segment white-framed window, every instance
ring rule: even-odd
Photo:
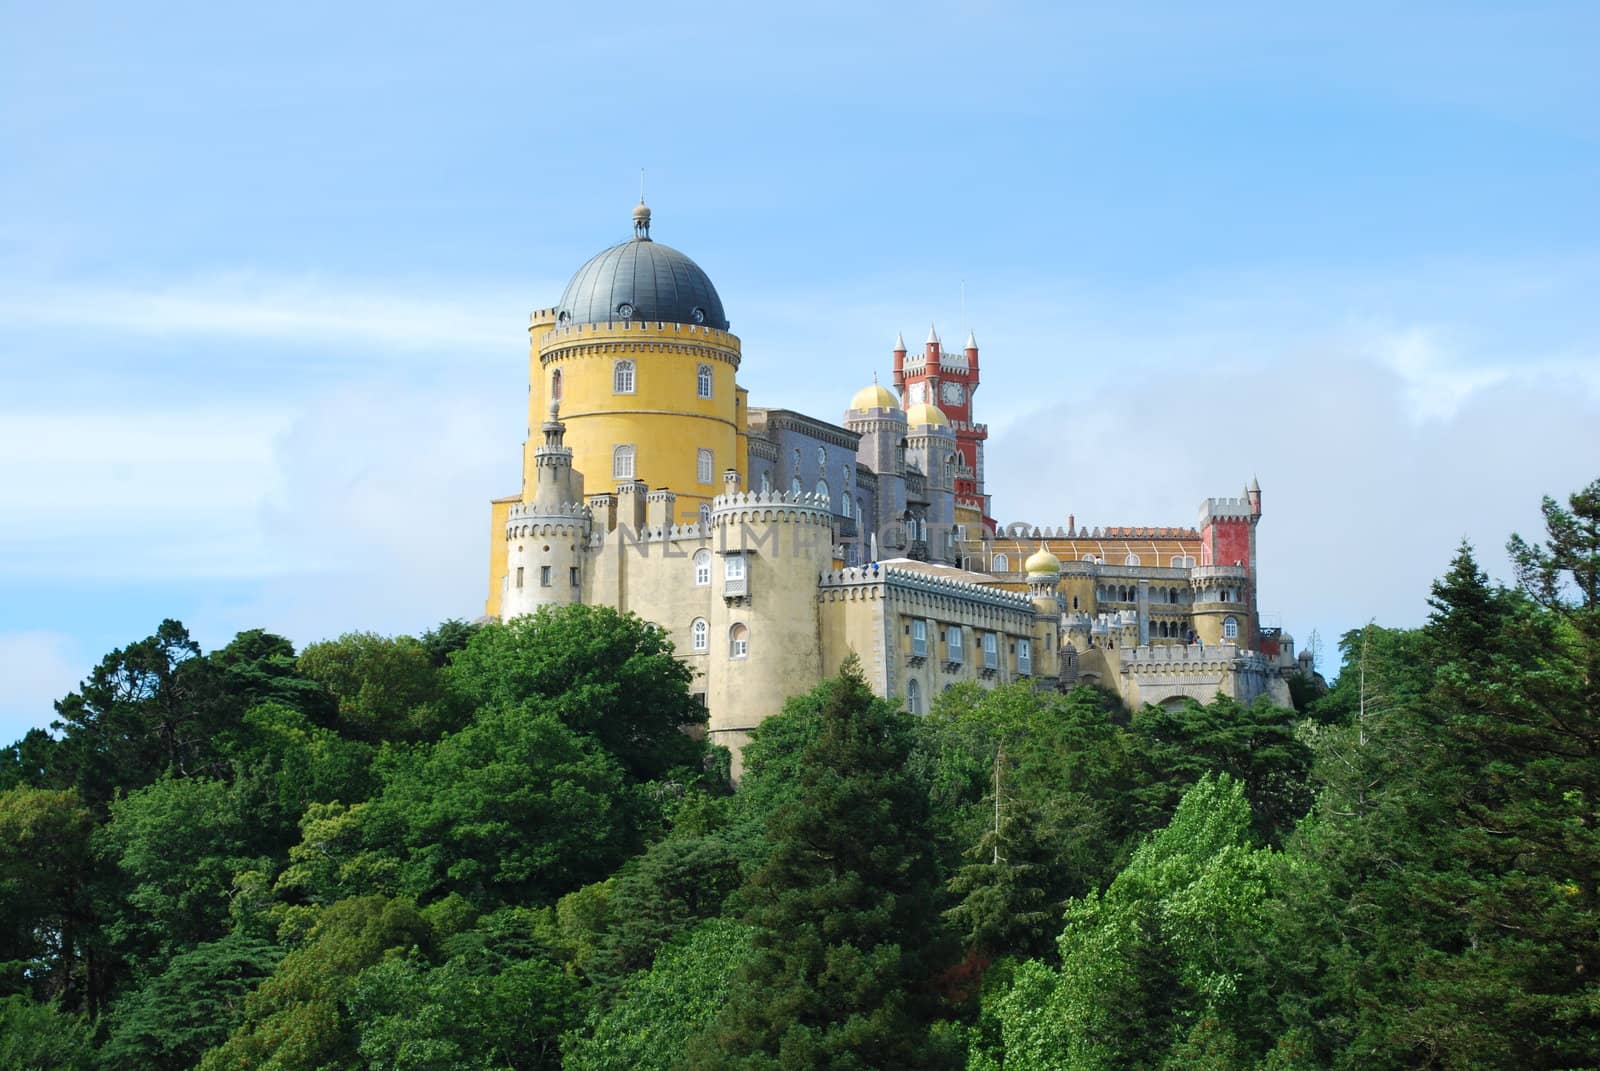
[[[729,657],[735,659],[742,659],[747,657],[749,644],[749,630],[743,623],[736,623],[729,630]]]
[[[995,572],[1004,572],[1009,571],[1009,560],[1008,555],[1002,553],[995,554],[992,560],[991,570]]]
[[[744,558],[739,555],[729,555],[724,560],[724,574],[726,580],[743,580],[746,575],[746,566]]]
[[[713,375],[711,366],[707,364],[700,364],[697,369],[697,397],[704,399],[710,399],[713,395]]]
[[[998,669],[998,640],[995,633],[985,633],[982,640],[983,654],[983,664],[985,669]]]
[[[770,493],[772,489],[772,479],[770,471],[763,469],[760,474],[760,489],[762,493]]]
[[[706,549],[697,550],[692,558],[694,570],[694,582],[696,586],[708,586],[711,581],[711,564],[712,556],[710,551]]]
[[[633,479],[635,475],[635,447],[631,444],[621,444],[614,447],[613,458],[613,479],[619,480],[628,479]]]
[[[1020,674],[1031,675],[1031,641],[1027,639],[1019,639],[1017,643],[1017,669]]]
[[[795,475],[792,479],[790,488],[791,494],[798,495],[803,492],[803,487],[801,479],[799,475]]]
[[[911,640],[913,656],[925,657],[927,653],[927,621],[920,619],[911,621]]]
[[[907,712],[913,714],[922,714],[921,688],[919,682],[913,678],[907,681],[906,704]]]
[[[1140,555],[1130,552],[1125,556],[1125,566],[1139,566],[1141,563]]]
[[[704,618],[695,618],[691,625],[691,650],[695,652],[706,652],[709,648],[709,626]]]
[[[819,480],[815,489],[815,494],[824,502],[831,503],[831,498],[829,486],[825,480]]]
[[[709,527],[711,519],[711,506],[708,504],[702,504],[699,509],[699,514],[700,524],[704,527]]]
[[[631,394],[635,392],[635,366],[632,360],[618,360],[614,363],[613,372],[613,388],[615,394]]]
[[[1239,627],[1237,618],[1231,616],[1224,618],[1222,634],[1225,639],[1236,639],[1239,634]]]
[[[710,484],[713,479],[713,468],[714,462],[713,451],[701,448],[697,450],[696,460],[697,480],[703,484]]]
[[[947,660],[956,663],[963,662],[963,636],[961,627],[953,625],[946,628]]]

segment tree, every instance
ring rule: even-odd
[[[1184,796],[1167,828],[1141,846],[1103,895],[1092,893],[1069,904],[1060,940],[1060,970],[1034,960],[1019,967],[1009,989],[994,995],[1004,1052],[974,1052],[974,1066],[1079,1071],[1202,1066],[1196,1055],[1235,1052],[1243,1058],[1219,1066],[1244,1067],[1265,1042],[1252,1034],[1248,1005],[1261,980],[1252,976],[1255,943],[1263,932],[1273,854],[1252,847],[1252,817],[1241,783],[1206,774]]]
[[[402,876],[404,887],[425,901],[456,891],[479,906],[547,902],[585,882],[603,877],[637,847],[636,813],[617,762],[594,743],[577,734],[555,714],[526,705],[484,708],[470,726],[441,740],[421,761],[401,769],[386,787],[379,808],[404,824],[406,853]]]
[[[300,672],[328,690],[335,699],[340,733],[374,743],[386,740],[432,740],[465,720],[446,694],[430,649],[411,636],[385,637],[369,632],[352,632],[333,640],[308,645],[296,663]]]
[[[694,1066],[684,1052],[692,1037],[709,1025],[728,1000],[734,978],[752,950],[750,930],[731,919],[708,919],[662,950],[649,969],[629,976],[623,983],[616,1000],[607,1008],[594,1010],[582,1032],[573,1032],[565,1041],[563,1067],[568,1071],[608,1071],[620,1067],[638,1071],[663,1071]]]
[[[706,711],[688,692],[693,672],[675,657],[665,631],[634,616],[603,607],[578,605],[548,608],[506,623],[484,625],[453,658],[445,673],[452,688],[474,705],[510,708],[527,705],[552,713],[573,731],[593,738],[620,762],[631,780],[650,781],[682,767],[698,767],[703,747],[684,730],[705,723]]]
[[[86,1018],[65,1012],[57,1005],[43,1004],[21,994],[0,998],[0,1067],[22,1071],[88,1071],[93,1065],[93,1029]]]
[[[83,970],[92,920],[88,891],[93,872],[90,842],[93,826],[91,813],[76,792],[20,787],[0,792],[0,973],[0,994],[28,990],[41,999],[60,999],[72,1010],[93,1005]]]
[[[245,998],[263,978],[269,976],[284,954],[275,945],[247,936],[231,934],[174,956],[159,974],[117,1002],[109,1017],[109,1034],[99,1053],[104,1065],[179,1071],[193,1067],[208,1049],[223,1042],[243,1018]]]
[[[181,623],[167,619],[152,636],[107,655],[80,688],[55,704],[59,717],[51,726],[64,734],[55,755],[64,783],[73,784],[90,805],[103,809],[117,791],[143,787],[168,770],[176,776],[226,772],[213,743],[229,726],[220,720],[218,669],[204,657]]]
[[[938,1007],[931,982],[944,965],[947,944],[937,930],[938,878],[932,854],[926,788],[905,770],[912,743],[912,719],[893,703],[873,696],[853,659],[814,692],[821,723],[815,741],[805,750],[799,798],[784,804],[767,822],[772,852],[741,893],[755,946],[753,958],[739,973],[729,1000],[713,1024],[692,1042],[687,1061],[697,1068],[827,1066],[835,1069],[942,1066],[951,1056],[929,1034]]]

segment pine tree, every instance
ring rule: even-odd
[[[742,891],[746,921],[754,930],[755,956],[737,977],[730,999],[713,1025],[690,1045],[684,1065],[699,1068],[823,1067],[845,1069],[946,1067],[949,1055],[930,1039],[929,1026],[937,1007],[932,984],[947,944],[936,934],[938,881],[931,853],[927,791],[904,767],[912,746],[910,718],[889,702],[874,697],[853,660],[807,699],[819,699],[820,731],[802,755],[799,795],[776,810],[767,823],[771,854]]]

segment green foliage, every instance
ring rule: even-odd
[[[599,879],[622,862],[636,843],[621,770],[613,758],[551,714],[523,705],[483,709],[470,726],[441,740],[421,762],[405,768],[386,786],[381,807],[404,823],[407,855],[402,870],[403,887],[425,901],[454,891],[479,904],[547,902],[589,880]]]
[[[411,636],[385,637],[369,632],[357,632],[308,646],[297,661],[299,673],[325,687],[335,700],[340,733],[373,742],[388,740],[429,740],[458,725],[462,717],[446,695],[432,649]]]
[[[208,1049],[223,1042],[243,1018],[245,999],[259,981],[270,974],[283,955],[277,946],[246,936],[230,935],[174,956],[162,972],[118,1002],[109,1017],[108,1037],[99,1052],[102,1065],[112,1068],[134,1067],[178,1071],[195,1066]]]
[[[704,921],[658,954],[649,970],[629,976],[611,1007],[594,1012],[582,1032],[567,1037],[563,1066],[569,1071],[609,1071],[617,1067],[635,1071],[660,1071],[693,1065],[686,1063],[685,1048],[692,1037],[710,1023],[729,998],[733,978],[752,953],[751,931],[732,920],[723,918]]]
[[[683,730],[705,722],[706,710],[687,691],[693,672],[676,658],[663,628],[603,607],[578,606],[547,608],[508,623],[484,625],[452,659],[446,674],[452,688],[474,706],[506,710],[525,708],[551,713],[575,733],[596,739],[634,781],[651,781],[683,767],[698,766],[702,747]]]
[[[353,1066],[358,1038],[343,1005],[359,974],[391,953],[429,945],[430,929],[410,901],[371,896],[343,900],[321,911],[302,944],[290,951],[273,972],[245,1001],[245,1020],[222,1045],[208,1051],[198,1066],[205,1071],[311,1071],[322,1068]]]
[[[92,1028],[84,1018],[62,1011],[58,1006],[39,1003],[22,994],[0,998],[0,1066],[11,1071],[89,1071],[93,1066]]]
[[[929,1028],[938,1011],[931,983],[943,966],[944,943],[936,929],[938,880],[932,853],[926,786],[905,770],[912,744],[912,720],[895,704],[873,697],[853,660],[812,694],[821,725],[802,757],[799,794],[767,819],[770,854],[742,892],[745,920],[754,931],[755,956],[740,972],[728,1001],[714,1023],[689,1046],[689,1062],[698,1067],[826,1066],[840,1068],[943,1066],[949,1055],[931,1042]]]
[[[136,963],[151,958],[162,961],[225,933],[233,872],[262,866],[264,861],[246,856],[247,821],[229,784],[208,779],[165,777],[110,804],[110,821],[96,835],[96,851],[119,869],[127,881],[105,924],[115,943]]]
[[[90,844],[93,831],[92,814],[75,792],[19,787],[0,793],[0,973],[0,993],[30,990],[38,997],[74,999],[81,982],[76,970],[84,955],[85,931],[92,925],[87,890],[92,868]]]
[[[1263,931],[1272,853],[1251,848],[1252,818],[1242,784],[1207,774],[1184,796],[1167,828],[1140,847],[1103,896],[1094,893],[1069,903],[1060,941],[1060,970],[1033,961],[1018,968],[1009,989],[995,999],[1006,1067],[1098,1071],[1102,1069],[1213,1066],[1219,1050],[1243,1051],[1248,1047],[1246,1005],[1253,946]]]

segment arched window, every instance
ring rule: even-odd
[[[830,488],[825,480],[819,480],[815,489],[815,493],[824,503],[831,503]]]
[[[707,652],[709,647],[709,626],[705,619],[696,617],[691,626],[691,649],[695,652]]]
[[[1141,563],[1140,557],[1136,554],[1130,552],[1126,556],[1124,566],[1139,566]]]
[[[631,444],[622,444],[615,447],[613,454],[613,478],[618,480],[633,479],[635,475],[635,447]]]
[[[697,370],[697,397],[704,399],[712,399],[713,382],[712,367],[707,364],[700,364]]]
[[[562,397],[562,373],[560,369],[557,369],[552,372],[550,383],[550,396],[553,401],[559,402]]]
[[[711,565],[712,555],[708,549],[700,549],[694,553],[692,560],[694,569],[694,582],[696,586],[709,586],[711,579]]]
[[[1000,553],[993,556],[991,567],[992,572],[1004,572],[1009,571],[1009,559],[1007,554]]]
[[[823,446],[818,446],[816,452],[819,475],[825,472],[827,463],[826,450]]]
[[[801,470],[802,457],[800,448],[796,447],[793,451],[792,456],[792,470],[797,479]]]
[[[921,688],[919,682],[913,678],[907,681],[906,706],[907,712],[911,714],[922,714]]]
[[[749,630],[743,623],[736,623],[729,630],[729,657],[735,659],[743,659],[748,655]]]
[[[619,360],[614,363],[613,375],[614,379],[613,386],[614,393],[621,394],[632,394],[635,390],[635,366],[631,360]]]
[[[790,492],[797,496],[803,492],[803,487],[800,476],[797,474],[791,478]]]
[[[1233,616],[1229,616],[1224,619],[1222,634],[1225,639],[1237,639],[1239,632],[1238,620]]]
[[[699,509],[699,516],[700,524],[704,527],[709,527],[711,519],[711,508],[709,504],[702,504]]]
[[[769,493],[772,489],[772,480],[770,471],[766,470],[762,470],[760,474],[760,490],[764,493]]]
[[[696,466],[698,483],[706,484],[712,483],[714,462],[713,451],[701,448],[697,450]]]

